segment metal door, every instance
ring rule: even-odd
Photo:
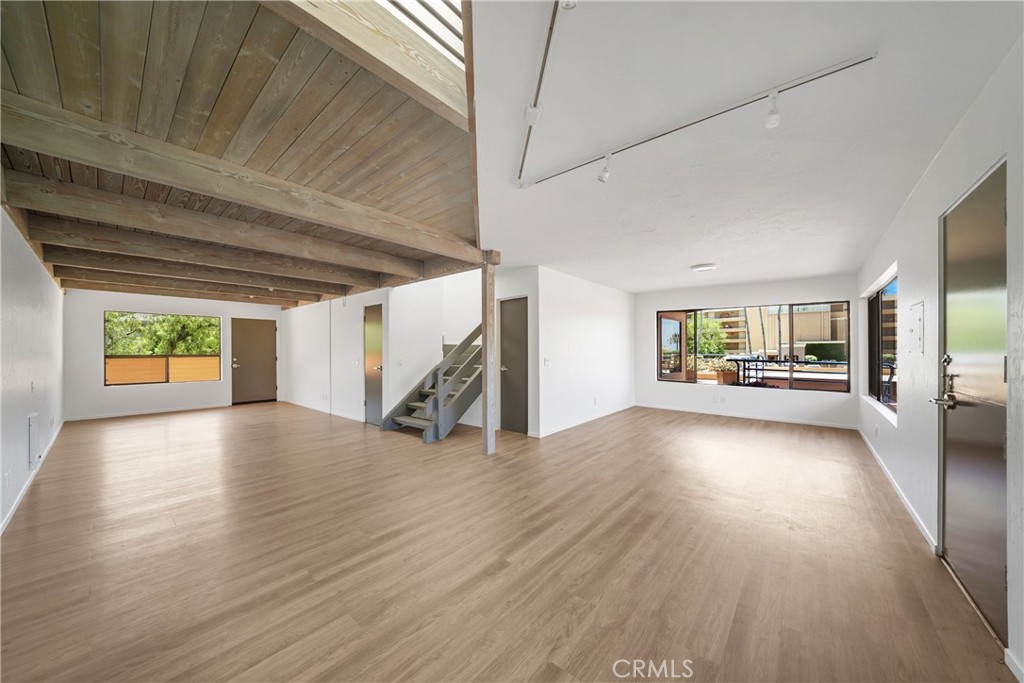
[[[501,429],[526,434],[528,430],[528,333],[527,297],[500,301],[500,371]]]
[[[1006,473],[1006,307],[1006,164],[993,172],[945,216],[943,234],[944,327],[943,398],[933,400],[942,406],[944,491],[943,551],[945,558],[987,621],[1005,645],[1007,638],[1007,596],[1005,575],[1007,558]]]
[[[231,318],[232,356],[232,400],[234,404],[277,400],[277,392],[276,321],[270,320]]]
[[[364,313],[364,376],[365,398],[365,422],[371,424],[379,426],[382,421],[383,361],[383,349],[382,305],[365,306]]]

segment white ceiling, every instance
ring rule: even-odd
[[[856,271],[985,82],[1022,33],[1022,3],[947,2],[871,3],[851,2],[607,2],[580,0],[577,9],[560,12],[544,84],[541,118],[532,138],[526,177],[535,178],[675,126],[769,88],[876,49],[877,59],[780,95],[781,127],[769,131],[762,125],[768,105],[762,101],[614,157],[610,182],[597,183],[601,162],[521,190],[515,180],[525,132],[524,109],[533,96],[552,4],[548,2],[474,2],[474,55],[482,245],[502,251],[503,265],[541,265],[633,292],[685,286],[787,279]],[[688,265],[708,261],[720,264],[714,273],[692,274]]]

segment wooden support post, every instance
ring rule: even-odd
[[[482,301],[481,351],[482,377],[482,417],[483,453],[489,455],[495,452],[496,409],[497,357],[496,343],[497,339],[495,288],[495,265],[486,264],[481,267]]]

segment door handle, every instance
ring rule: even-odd
[[[942,407],[947,410],[951,410],[956,408],[959,402],[955,395],[947,392],[942,398],[935,398],[929,399],[929,402]]]
[[[500,371],[503,372],[509,371],[507,370],[509,369],[507,366],[503,365],[500,366]]]
[[[234,369],[240,368],[241,366],[240,364],[236,363],[232,363],[231,367]]]
[[[382,372],[383,368],[382,365],[379,365],[374,367],[374,371],[375,370],[379,372]]]

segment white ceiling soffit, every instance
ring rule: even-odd
[[[614,156],[608,183],[597,182],[602,161],[521,190],[515,182],[525,133],[524,109],[533,98],[551,12],[550,2],[477,3],[474,13],[474,48],[481,230],[483,242],[502,251],[504,265],[540,264],[632,292],[684,286],[785,279],[852,272],[860,266],[951,131],[1024,28],[1021,3],[969,2],[846,3],[842,2],[602,2],[583,0],[571,11],[560,10],[544,82],[541,115],[530,144],[529,175],[538,177],[679,125],[790,80],[858,55],[878,53],[874,60],[784,93],[777,100],[783,123],[776,129],[765,129],[766,102],[756,103]],[[688,265],[708,261],[720,264],[714,273],[691,273]]]

